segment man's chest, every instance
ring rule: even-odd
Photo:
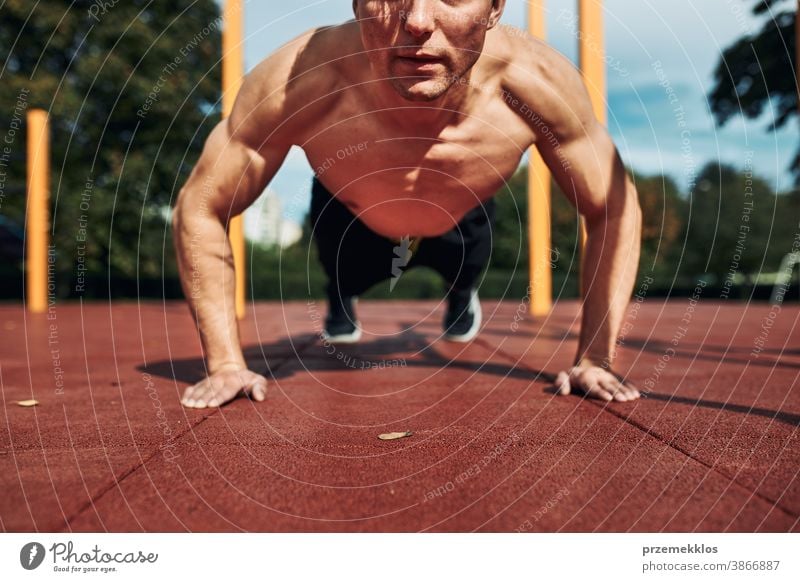
[[[427,230],[436,230],[444,215],[460,216],[497,192],[514,172],[530,140],[529,130],[509,110],[498,107],[494,112],[487,108],[479,115],[466,116],[439,132],[416,132],[399,128],[388,129],[386,125],[378,122],[378,117],[367,113],[326,120],[313,135],[307,137],[303,148],[315,173],[331,192],[356,213],[369,210],[375,220],[386,218],[377,215],[399,212],[404,215],[415,214],[421,222],[430,221]]]

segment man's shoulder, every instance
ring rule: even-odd
[[[509,87],[525,93],[538,89],[542,85],[549,85],[556,89],[569,85],[579,74],[573,64],[553,47],[523,30],[509,25],[500,25],[493,30],[490,50],[505,64],[502,68],[502,79]]]
[[[337,94],[336,88],[341,83],[344,64],[348,57],[358,52],[353,36],[358,32],[354,21],[349,21],[341,24],[308,29],[281,46],[265,58],[247,74],[240,90],[232,116],[232,124],[236,127],[241,127],[240,133],[257,133],[263,140],[265,129],[283,127],[289,132],[293,123],[300,123],[310,115],[314,115],[330,107]]]
[[[307,30],[284,45],[273,54],[281,54],[284,60],[292,61],[291,82],[300,82],[305,77],[316,79],[324,72],[326,78],[336,78],[328,71],[341,69],[342,63],[350,58],[363,52],[358,24],[354,19],[338,24],[318,27]]]
[[[572,62],[550,45],[520,29],[506,25],[497,27],[495,44],[504,48],[496,52],[504,54],[506,60],[501,73],[502,88],[509,94],[515,96],[519,105],[518,112],[533,125],[543,120],[555,130],[569,131],[569,127],[586,122],[593,116],[587,92],[580,72]]]

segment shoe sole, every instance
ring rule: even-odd
[[[331,343],[346,344],[357,343],[361,338],[362,333],[360,327],[356,327],[354,331],[348,334],[340,334],[332,336],[327,333],[324,330],[321,335],[322,339]]]
[[[459,335],[445,333],[443,337],[448,341],[460,343],[465,343],[473,339],[477,334],[482,321],[482,313],[477,291],[473,291],[470,302],[470,308],[474,310],[473,324],[466,333]]]
[[[325,332],[322,332],[322,339],[333,344],[356,344],[361,338],[361,330],[357,329],[352,333],[345,334],[341,333],[338,335],[329,335]]]
[[[362,332],[360,327],[360,323],[356,320],[355,325],[356,327],[354,331],[348,334],[340,334],[332,336],[327,333],[324,329],[321,334],[322,339],[331,343],[348,344],[357,343],[361,338]],[[358,296],[353,296],[353,302],[354,308],[358,303]]]

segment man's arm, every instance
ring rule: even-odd
[[[208,368],[208,378],[187,389],[182,400],[186,406],[201,408],[221,405],[243,391],[262,401],[266,392],[266,378],[247,370],[240,344],[234,304],[234,265],[226,230],[231,218],[243,212],[259,196],[281,166],[291,146],[303,142],[303,133],[311,121],[320,119],[331,105],[329,100],[318,99],[318,95],[330,95],[338,77],[318,63],[331,57],[331,44],[336,42],[336,35],[325,33],[328,28],[307,30],[285,44],[257,65],[245,78],[229,118],[217,125],[208,138],[198,162],[180,193],[173,215],[174,234],[182,285],[200,333]]]
[[[570,171],[558,170],[549,153],[546,157],[561,188],[573,202],[585,221],[587,235],[581,263],[581,287],[584,300],[579,344],[573,368],[560,374],[556,382],[561,394],[568,394],[573,387],[606,400],[632,400],[640,395],[632,385],[624,386],[611,371],[616,340],[634,287],[640,254],[641,226],[641,212],[636,191],[608,133],[598,122],[594,121],[586,125],[584,134],[564,143],[564,157],[570,161]]]
[[[624,314],[633,291],[639,261],[641,232],[641,211],[636,190],[607,131],[595,118],[589,97],[580,75],[569,61],[539,41],[526,40],[528,56],[509,76],[510,88],[526,106],[521,112],[536,135],[536,145],[560,187],[585,220],[587,235],[581,270],[581,286],[584,298],[579,346],[572,369],[559,373],[556,382],[560,393],[566,394],[575,389],[601,399],[626,401],[639,397],[636,387],[623,385],[610,370],[616,342]]]
[[[282,164],[290,145],[276,140],[252,146],[234,124],[240,116],[233,115],[218,124],[207,139],[202,153],[185,186],[181,189],[173,215],[173,231],[182,286],[200,334],[206,360],[208,379],[186,389],[182,402],[191,407],[217,406],[234,397],[241,391],[252,393],[254,398],[262,401],[266,392],[266,380],[261,376],[248,371],[240,344],[234,304],[234,268],[231,247],[228,240],[227,227],[231,218],[241,213],[259,196]]]
[[[257,152],[241,141],[231,129],[231,124],[226,118],[211,131],[198,162],[180,193],[173,214],[173,230],[183,291],[198,325],[210,374],[228,366],[244,366],[244,361],[239,343],[234,304],[234,267],[227,231],[230,219],[240,214],[255,201],[284,160],[288,147],[271,147],[262,152]]]

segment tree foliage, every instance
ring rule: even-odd
[[[0,55],[5,66],[0,74],[0,123],[8,124],[20,96],[28,109],[35,107],[49,111],[51,127],[51,209],[58,270],[61,287],[76,295],[75,273],[81,262],[89,272],[105,272],[111,277],[160,276],[163,270],[174,274],[173,248],[166,232],[165,209],[185,179],[218,115],[220,90],[220,12],[214,0],[174,0],[170,2],[135,0],[104,2],[84,0],[7,0],[0,9]],[[24,135],[19,135],[13,144],[11,176],[0,212],[19,224],[24,224]]]
[[[781,128],[798,116],[798,86],[795,77],[795,40],[796,2],[785,0],[757,0],[752,12],[764,18],[761,30],[745,35],[723,51],[714,73],[714,85],[709,95],[712,110],[718,123],[723,124],[733,117],[740,114],[750,118],[758,118],[770,107],[772,122],[769,129]],[[792,171],[800,184],[800,149],[792,163]]]
[[[740,171],[729,166],[710,163],[703,168],[698,177],[697,187],[689,197],[685,227],[686,251],[678,269],[688,277],[708,276],[720,286],[740,272],[747,280],[760,273],[776,272],[783,256],[790,251],[800,209],[800,193],[776,194],[765,180],[754,175],[750,168]]]

